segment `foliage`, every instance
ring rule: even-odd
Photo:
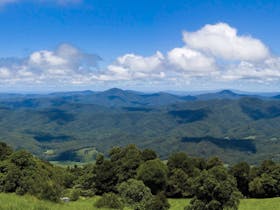
[[[80,190],[78,189],[73,189],[72,191],[71,189],[70,196],[69,197],[71,201],[77,201],[79,199],[80,195]]]
[[[250,166],[245,162],[241,162],[237,164],[236,164],[230,168],[229,172],[235,177],[237,182],[237,186],[241,193],[245,196],[249,196],[249,191],[250,173]]]
[[[201,210],[199,209],[209,210],[238,209],[240,194],[236,186],[235,179],[227,173],[226,169],[220,166],[212,167],[209,171],[204,170],[194,181],[193,187],[193,193],[195,197],[191,201],[191,205],[184,208],[187,210]]]
[[[206,163],[206,169],[210,169],[217,166],[222,166],[223,164],[223,162],[217,157],[212,157],[208,159]]]
[[[137,179],[142,180],[146,186],[148,186],[153,194],[156,194],[161,191],[165,189],[167,182],[167,176],[168,170],[167,166],[158,159],[154,159],[156,160],[151,160],[147,161],[141,165],[140,166],[137,171]]]
[[[273,197],[280,196],[280,165],[278,165],[272,161],[270,160],[266,160],[262,162],[262,164],[258,167],[254,167],[251,171],[251,181],[249,184],[249,189],[250,195],[251,197],[262,198],[268,198]]]
[[[94,190],[97,195],[101,195],[105,193],[114,192],[116,191],[116,185],[118,180],[117,178],[117,174],[114,168],[114,166],[110,160],[105,160],[103,156],[99,155],[99,156],[96,161],[96,164],[93,169],[93,181],[92,185]]]
[[[142,157],[143,161],[145,161],[152,160],[157,158],[157,155],[155,151],[150,149],[144,149],[142,152]]]
[[[0,192],[13,193],[20,195],[30,194],[38,198],[58,202],[61,196],[68,196],[72,201],[78,200],[80,195],[90,197],[96,195],[104,195],[105,200],[112,196],[114,203],[122,202],[122,206],[127,205],[136,209],[143,209],[147,208],[164,209],[168,208],[165,197],[174,198],[192,198],[191,205],[185,208],[190,210],[199,209],[227,209],[225,208],[237,209],[241,192],[247,197],[268,198],[280,196],[280,165],[270,160],[263,161],[261,165],[257,166],[251,167],[245,162],[241,162],[235,165],[228,167],[224,166],[222,161],[216,157],[210,158],[206,161],[205,159],[192,157],[181,152],[172,154],[168,159],[167,163],[159,159],[152,159],[157,156],[152,150],[141,150],[134,145],[129,145],[126,147],[116,147],[111,150],[109,158],[106,158],[102,155],[97,155],[96,162],[82,166],[76,166],[64,168],[55,166],[47,162],[39,159],[33,155],[25,151],[21,150],[9,153],[5,157],[0,163]],[[11,151],[6,145],[2,144],[2,151]]]
[[[95,207],[100,208],[106,208],[119,209],[123,209],[123,204],[121,200],[116,194],[112,193],[106,193],[95,203]]]
[[[168,201],[163,192],[159,192],[158,194],[153,197],[148,201],[144,207],[145,210],[152,210],[150,209],[157,210],[166,210],[170,208],[170,205]]]
[[[118,190],[119,194],[125,202],[127,204],[134,207],[134,209],[139,209],[141,210],[144,206],[152,197],[151,190],[146,186],[145,186],[143,182],[138,180],[132,179],[130,179],[126,182],[121,183],[118,187]]]
[[[120,183],[126,181],[131,178],[134,178],[136,175],[136,171],[137,169],[143,161],[142,158],[142,152],[134,145],[129,145],[123,148],[117,147],[113,148],[110,152],[110,158],[118,177],[118,183]]]
[[[28,193],[36,196],[39,198],[45,199],[57,202],[61,194],[64,182],[63,179],[63,175],[62,171],[55,167],[34,157],[29,153],[25,151],[18,151],[11,154],[7,159],[0,163],[0,192],[15,192],[20,195]]]
[[[169,197],[183,198],[184,197],[191,197],[192,193],[191,192],[191,188],[192,178],[187,175],[182,169],[174,169],[168,179],[168,181],[166,189],[166,195]]]
[[[4,160],[5,159],[10,155],[11,155],[13,151],[12,152],[12,148],[9,147],[6,143],[2,142],[0,142],[0,161]]]

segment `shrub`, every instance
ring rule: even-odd
[[[140,166],[137,171],[137,179],[142,180],[146,186],[148,186],[151,190],[153,194],[155,194],[164,189],[167,183],[167,177],[168,169],[166,165],[160,160],[158,159],[154,159],[156,160],[150,160],[146,162],[145,162],[141,165]]]
[[[106,193],[95,203],[95,207],[100,208],[106,208],[119,209],[123,209],[123,204],[120,198],[116,194],[112,193]]]
[[[169,205],[168,201],[163,192],[161,192],[159,193],[147,202],[144,208],[146,210],[166,210],[170,208],[170,203]]]
[[[0,161],[4,160],[5,159],[10,155],[12,154],[12,150],[6,143],[0,142]]]
[[[261,177],[257,177],[252,181],[250,182],[249,186],[249,190],[251,194],[253,197],[262,198],[266,198],[273,197],[277,196],[277,180],[274,179],[269,175],[265,173],[260,176]]]
[[[79,198],[80,194],[80,190],[76,189],[74,189],[70,192],[70,196],[69,197],[71,201],[77,201]]]
[[[191,201],[191,205],[186,207],[185,210],[201,210],[199,209],[208,210],[219,210],[228,209],[237,210],[239,203],[239,199],[241,195],[237,188],[236,184],[236,180],[232,176],[228,174],[227,170],[221,166],[216,166],[207,171],[206,170],[202,171],[201,175],[194,179],[194,183],[192,187],[194,196],[195,196]]]
[[[143,182],[138,180],[132,179],[130,179],[126,182],[121,183],[118,187],[118,191],[123,200],[129,205],[132,205],[135,209],[135,207],[139,208],[139,207],[144,205],[152,196],[150,189],[146,186],[145,186]]]
[[[59,202],[61,196],[62,190],[61,186],[57,184],[51,183],[44,183],[44,185],[42,185],[41,194],[40,192],[39,198],[52,201],[55,202]]]

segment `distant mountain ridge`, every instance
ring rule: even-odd
[[[226,99],[239,99],[245,97],[251,97],[270,100],[271,99],[280,99],[280,95],[272,96],[272,97],[250,94],[240,94],[230,90],[224,90],[213,93],[207,93],[195,95],[178,95],[165,92],[148,93],[144,93],[130,90],[124,90],[116,88],[112,88],[104,91],[94,91],[88,90],[82,91],[60,92],[56,92],[48,94],[0,94],[0,102],[8,104],[9,103],[14,107],[27,107],[40,106],[41,104],[45,105],[47,101],[54,104],[73,103],[93,104],[97,105],[110,107],[145,106],[161,106],[173,104],[190,101],[201,100]]]
[[[206,157],[217,155],[227,162],[235,162],[246,160],[253,164],[264,158],[270,158],[280,162],[280,100],[274,97],[269,97],[249,95],[227,90],[219,91],[215,93],[203,94],[193,96],[189,95],[177,95],[164,92],[152,93],[144,93],[114,88],[104,91],[91,91],[61,92],[46,94],[0,94],[0,140],[8,143],[18,149],[24,148],[43,158],[50,160],[83,160],[84,151],[104,152],[115,146],[122,146],[132,143],[144,148],[150,148],[156,150],[164,159],[171,153],[177,151],[185,151],[191,155]]]

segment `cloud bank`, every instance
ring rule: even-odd
[[[34,52],[25,58],[4,58],[0,59],[0,85],[27,84],[34,85],[38,84],[71,85],[84,85],[109,84],[113,85],[117,82],[125,83],[150,84],[182,84],[182,86],[193,82],[200,83],[206,81],[209,83],[224,83],[222,84],[241,82],[245,84],[252,82],[267,84],[280,81],[280,58],[272,54],[267,46],[260,40],[248,35],[239,35],[236,29],[225,23],[220,23],[212,25],[206,25],[200,29],[192,32],[186,31],[183,32],[183,42],[182,46],[171,49],[166,53],[158,51],[149,56],[144,56],[130,53],[119,56],[114,62],[105,67],[99,68],[98,63],[102,60],[99,56],[92,54],[86,53],[68,44],[63,44],[59,46],[54,50],[42,50]]]

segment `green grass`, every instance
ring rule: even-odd
[[[171,206],[170,210],[183,210],[186,205],[187,207],[188,203],[189,205],[190,199],[169,199],[169,202]]]
[[[241,200],[241,201],[240,205],[239,210],[280,210],[280,198],[272,198],[268,199],[247,199]]]
[[[18,196],[14,194],[0,194],[0,210],[90,210],[97,209],[96,207],[95,209],[94,204],[98,199],[98,197],[96,197],[88,199],[80,199],[79,201],[75,202],[63,203],[59,203],[59,204],[46,201],[39,200],[34,197],[28,195],[24,196]],[[98,209],[100,210],[106,210],[104,209]]]
[[[0,196],[0,210],[91,210],[96,209],[93,204],[98,200],[98,197],[87,199],[80,199],[79,201],[75,202],[57,204],[55,203],[44,201],[39,200],[31,196],[25,195],[27,196],[18,196],[14,194],[5,194],[1,193]],[[241,200],[239,210],[280,210],[280,198],[273,198],[269,199],[247,199]],[[185,206],[189,204],[189,199],[168,199],[171,206],[170,210],[183,210]],[[128,207],[124,210],[130,210]],[[101,210],[106,210],[104,209],[98,209]]]

